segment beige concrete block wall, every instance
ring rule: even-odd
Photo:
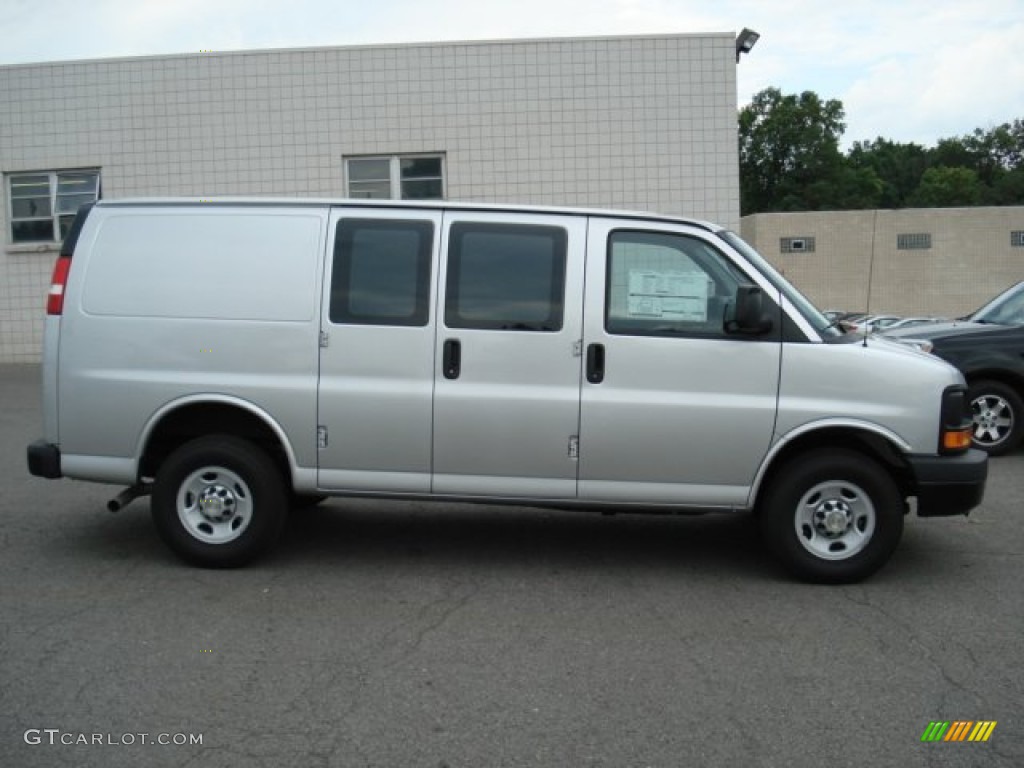
[[[1024,280],[1024,248],[1011,245],[1011,232],[1024,230],[1024,206],[976,208],[755,214],[742,219],[741,234],[819,307],[916,315],[963,316],[1011,284]],[[896,247],[899,234],[931,234],[930,250],[901,250]],[[814,237],[815,252],[782,254],[780,240],[795,237]]]
[[[0,173],[101,168],[103,197],[251,195],[343,197],[343,158],[352,155],[444,152],[448,199],[633,208],[700,217],[738,227],[739,208],[734,35],[726,34],[463,43],[229,53],[0,67]],[[0,362],[38,360],[43,303],[57,247],[10,246],[6,179],[0,216],[3,238],[0,250]]]

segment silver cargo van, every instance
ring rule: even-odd
[[[101,202],[80,212],[62,248],[48,298],[43,361],[44,437],[27,448],[32,474],[128,485],[110,505],[113,509],[149,492],[155,526],[172,551],[204,566],[241,566],[273,545],[291,508],[333,495],[471,501],[607,511],[665,512],[754,511],[768,547],[800,578],[823,582],[857,581],[882,567],[897,545],[912,496],[921,516],[965,514],[983,499],[987,456],[972,449],[963,377],[950,365],[903,345],[842,334],[738,236],[712,224],[636,213],[439,203],[408,204],[371,201],[127,200]]]

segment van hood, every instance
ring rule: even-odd
[[[935,365],[946,368],[952,367],[948,362],[937,356],[922,350],[911,344],[907,343],[901,339],[893,337],[888,337],[884,334],[871,334],[867,340],[867,347],[874,350],[885,354],[917,359],[927,365]],[[906,338],[921,338],[909,336]]]

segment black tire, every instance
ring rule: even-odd
[[[833,584],[857,582],[873,574],[887,562],[898,544],[903,530],[905,505],[897,486],[889,473],[873,460],[852,450],[834,449],[803,455],[791,460],[779,470],[766,490],[759,508],[762,534],[766,545],[788,570],[800,579],[811,582]]]
[[[226,568],[245,565],[266,552],[277,540],[287,519],[287,496],[279,469],[264,451],[247,441],[230,436],[218,435],[195,439],[180,446],[163,463],[156,474],[151,501],[152,516],[161,538],[181,559],[203,567]]]
[[[1019,445],[1024,434],[1024,403],[1017,391],[1002,382],[990,380],[981,380],[970,384],[968,391],[968,400],[974,425],[972,439],[974,446],[994,456],[1003,455],[1013,450]]]

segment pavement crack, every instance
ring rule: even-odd
[[[914,626],[895,615],[882,606],[870,600],[863,588],[846,588],[842,593],[845,600],[861,608],[876,612],[886,619],[890,624],[900,629],[907,640],[921,651],[921,657],[938,673],[948,686],[970,696],[980,703],[983,698],[959,680],[955,679],[935,655],[932,648],[921,639]],[[890,644],[886,637],[885,627],[880,628],[874,627],[871,632],[885,651]],[[977,658],[969,647],[961,643],[955,643],[958,649],[963,652],[975,669],[978,664]]]
[[[412,640],[408,645],[405,656],[417,652],[427,637],[441,627],[454,615],[467,605],[473,597],[475,597],[481,589],[477,584],[461,595],[454,598],[448,594],[422,607],[418,613],[416,621],[423,620],[437,608],[439,608],[436,615],[428,620],[416,630]]]

